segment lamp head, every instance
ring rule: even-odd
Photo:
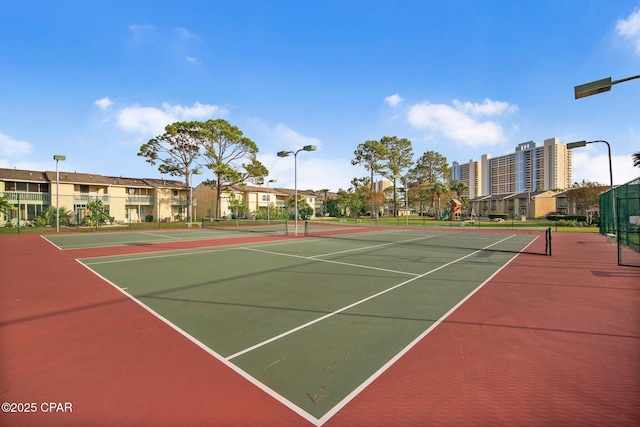
[[[567,149],[571,149],[581,147],[583,147],[587,145],[587,141],[579,141],[575,142],[567,143]]]
[[[290,153],[291,152],[285,151],[281,151],[277,153],[277,156],[280,157],[288,157]]]
[[[317,150],[317,146],[313,145],[306,145],[308,146],[304,146],[303,149],[305,151],[313,151]]]
[[[57,161],[59,160],[60,161],[64,161],[66,160],[66,156],[64,155],[55,155],[54,154],[53,159]]]

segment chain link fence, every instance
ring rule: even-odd
[[[600,232],[611,237],[615,236],[618,247],[618,264],[620,265],[640,267],[640,177],[630,182],[600,195]]]

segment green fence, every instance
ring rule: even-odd
[[[630,182],[600,195],[600,233],[605,234],[615,234],[618,246],[618,265],[640,266],[640,177]]]

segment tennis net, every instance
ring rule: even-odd
[[[395,227],[368,225],[355,225],[335,223],[319,223],[308,221],[305,224],[305,236],[312,237],[338,239],[345,241],[377,243],[421,247],[450,248],[456,249],[501,252],[534,254],[552,256],[552,237],[550,228],[507,229],[476,229],[464,228],[448,230],[411,227]]]
[[[223,219],[207,218],[202,220],[202,228],[217,231],[231,231],[245,233],[276,234],[288,234],[288,220],[263,220],[241,219]]]

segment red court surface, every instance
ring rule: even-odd
[[[616,247],[599,234],[555,233],[553,256],[520,255],[404,356],[323,425],[330,426],[457,426],[640,425],[640,269],[616,265]],[[150,250],[149,246],[87,250],[59,251],[38,235],[0,235],[0,376],[1,426],[307,426],[311,425],[83,267],[74,259],[81,257]],[[160,243],[152,249],[167,250],[178,246]]]

